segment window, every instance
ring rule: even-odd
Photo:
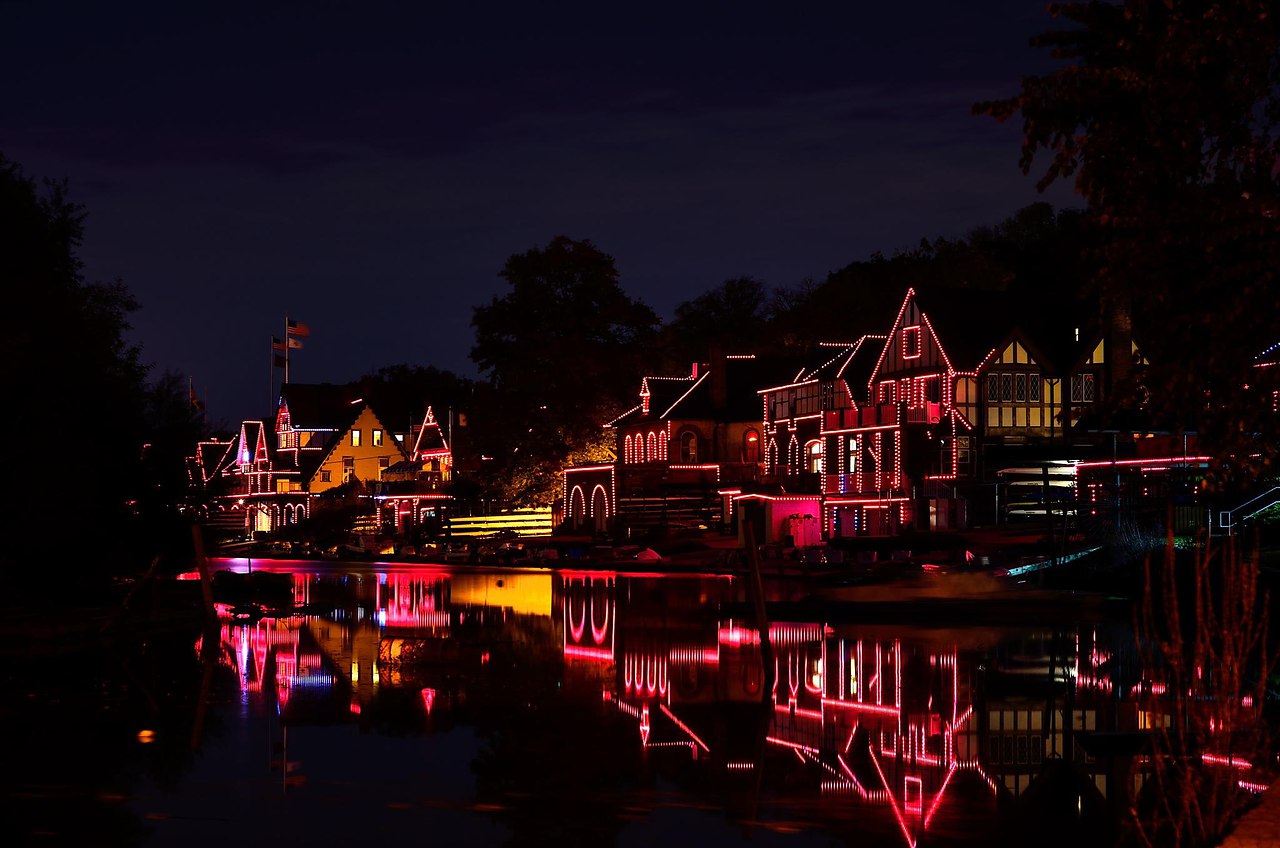
[[[362,431],[357,428],[351,431],[351,443],[353,447],[360,447],[362,443]]]
[[[1071,399],[1073,403],[1092,403],[1095,398],[1095,375],[1091,373],[1073,375],[1071,386]]]
[[[1015,385],[1014,400],[1018,402],[1027,402],[1027,375],[1022,373],[1015,374]]]
[[[744,433],[743,440],[743,461],[747,463],[759,463],[759,447],[760,437],[758,432],[754,429],[749,429]]]
[[[383,431],[380,429],[372,429],[372,445],[376,447],[383,445]]]
[[[806,447],[807,457],[807,470],[812,473],[822,474],[823,470],[823,445],[821,440],[815,440],[808,443]]]
[[[882,404],[891,404],[895,402],[895,385],[894,381],[884,381],[879,385],[878,394],[878,402]]]
[[[1028,375],[1028,397],[1031,402],[1040,402],[1042,399],[1042,379],[1037,375]]]
[[[859,469],[860,439],[855,436],[849,436],[846,445],[846,473],[852,474],[858,473]]]
[[[685,431],[680,438],[680,458],[683,463],[691,464],[698,462],[698,437],[696,432],[690,431]]]
[[[331,483],[331,472],[328,470],[322,470],[320,473],[320,482],[325,483]]]
[[[343,475],[343,483],[345,484],[350,482],[354,477],[354,457],[348,456],[344,456],[342,459]]]
[[[1012,374],[1006,373],[1000,374],[1000,395],[999,399],[1003,402],[1011,401],[1013,397],[1012,384]]]
[[[917,358],[921,355],[920,344],[920,325],[909,326],[904,327],[902,333],[902,354],[905,359]]]
[[[995,402],[999,400],[999,375],[996,373],[989,373],[987,376],[987,398],[989,402]]]

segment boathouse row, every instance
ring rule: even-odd
[[[274,532],[299,522],[327,506],[339,509],[346,498],[361,501],[367,531],[392,526],[402,534],[416,527],[429,528],[444,520],[450,498],[444,491],[453,474],[453,454],[446,435],[430,406],[410,403],[402,408],[375,410],[351,385],[284,383],[273,420],[245,420],[234,438],[201,442],[187,464],[192,489],[208,494],[207,524],[234,533]]]
[[[1133,459],[1142,474],[1183,467],[1188,472],[1136,483],[1147,495],[1164,485],[1187,487],[1204,463],[1190,444],[1141,424],[1121,431],[1103,425],[1099,411],[1117,381],[1112,346],[1125,345],[1125,367],[1140,379],[1145,362],[1133,338],[1116,339],[1099,321],[1060,310],[1047,314],[1020,315],[1001,294],[951,290],[921,294],[911,288],[885,332],[818,346],[812,362],[800,363],[772,354],[715,357],[682,375],[644,377],[635,407],[606,426],[615,432],[617,461],[563,470],[563,524],[572,531],[626,535],[695,527],[741,533],[744,521],[752,523],[757,541],[803,544],[834,538],[991,525],[1015,515],[1028,496],[1043,516],[1057,497],[1075,498],[1075,469],[1106,468],[1106,474],[1082,474],[1079,481],[1083,509],[1097,513],[1115,497],[1116,468]],[[1057,491],[1063,467],[1073,472],[1068,492]],[[1016,487],[1015,470],[1021,470],[1028,487]]]

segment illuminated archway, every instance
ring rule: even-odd
[[[581,526],[587,517],[585,495],[581,487],[575,485],[570,496],[569,519],[571,525],[575,527]]]
[[[609,517],[609,500],[607,492],[602,485],[598,485],[592,490],[590,514],[594,523],[595,532],[604,532],[607,528],[607,521]]]

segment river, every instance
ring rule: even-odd
[[[547,571],[226,560],[216,568],[274,572],[296,606],[289,613],[238,616],[225,606],[216,647],[195,632],[153,634],[12,661],[5,713],[10,822],[30,844],[177,846],[393,844],[470,845],[919,845],[1116,843],[1124,813],[1145,787],[1141,732],[1164,721],[1128,617],[1083,613],[1041,621],[1034,616],[931,615],[905,607],[903,617],[804,614],[810,586],[802,579],[765,581],[767,607],[788,613],[760,632],[744,579],[721,576]],[[1221,769],[1249,789],[1249,772],[1234,760]]]

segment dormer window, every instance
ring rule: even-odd
[[[351,431],[351,445],[354,447],[360,447],[362,443],[362,431],[357,428]]]

